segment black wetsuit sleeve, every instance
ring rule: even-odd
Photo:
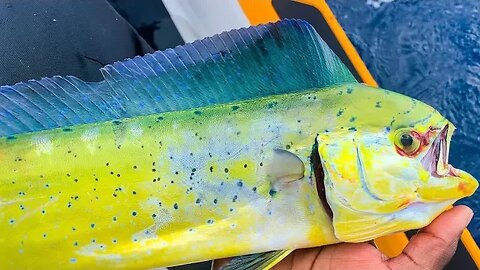
[[[27,80],[56,75],[73,75],[87,81],[97,81],[102,79],[99,68],[109,63],[153,51],[149,45],[138,35],[134,28],[115,11],[108,2],[100,0],[54,0],[42,1],[20,0],[7,0],[0,3],[0,85],[5,85]]]

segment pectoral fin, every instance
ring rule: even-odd
[[[273,251],[264,253],[260,253],[242,256],[236,257],[232,259],[229,263],[221,267],[219,270],[266,270],[270,269],[277,264],[284,258],[290,254],[294,250],[282,250],[278,251]]]
[[[286,150],[280,149],[274,149],[272,156],[266,165],[266,175],[269,180],[273,183],[282,182],[289,182],[304,178],[305,166],[301,159],[296,155]]]

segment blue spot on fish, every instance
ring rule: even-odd
[[[274,107],[279,103],[275,101],[274,102],[268,103],[267,107],[270,109]]]

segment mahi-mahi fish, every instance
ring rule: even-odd
[[[237,256],[225,269],[267,269],[294,249],[326,245],[341,242],[363,242],[383,235],[425,226],[458,199],[473,194],[479,184],[471,175],[448,164],[449,144],[455,126],[433,108],[417,100],[389,91],[360,84],[307,22],[296,20],[285,21],[230,31],[182,46],[114,63],[100,69],[105,79],[99,82],[86,82],[71,76],[46,78],[0,87],[0,269],[146,269]]]

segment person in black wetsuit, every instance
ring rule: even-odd
[[[148,43],[105,1],[52,0],[48,1],[7,0],[0,2],[0,85],[9,85],[22,81],[57,75],[72,75],[87,81],[98,81],[103,79],[98,69],[106,64],[154,51]],[[419,232],[412,240],[400,256],[388,259],[369,243],[351,244],[340,244],[317,248],[297,250],[280,263],[274,269],[366,269],[381,270],[412,269],[424,270],[442,269],[454,254],[461,233],[469,222],[473,214],[468,207],[458,206],[440,216],[430,225]],[[217,267],[227,260],[218,260]],[[184,269],[194,269],[190,266]]]

